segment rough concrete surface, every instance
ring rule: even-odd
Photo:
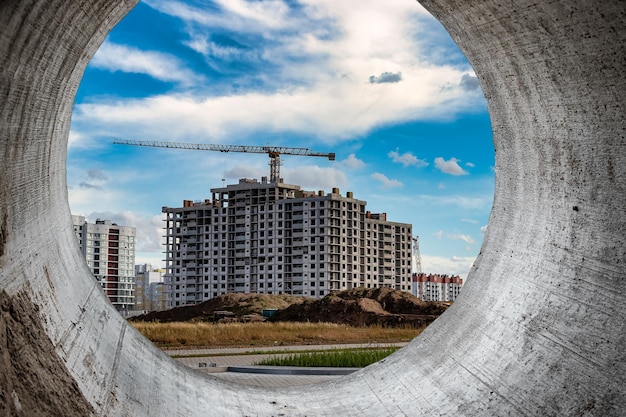
[[[623,416],[626,405],[625,310],[626,208],[626,1],[548,0],[423,0],[423,4],[439,18],[474,66],[489,104],[496,151],[496,193],[489,226],[480,255],[457,302],[408,347],[378,364],[334,381],[309,387],[289,387],[277,391],[220,381],[187,368],[163,354],[123,321],[107,302],[78,254],[67,201],[65,158],[73,99],[86,64],[111,28],[133,7],[135,0],[5,0],[0,3],[0,283],[4,303],[20,303],[33,319],[27,345],[42,356],[38,362],[17,353],[12,335],[27,329],[2,308],[0,410],[9,415],[21,404],[45,403],[49,414],[74,414],[74,405],[62,401],[75,383],[83,397],[75,402],[101,416],[268,416],[275,415],[342,416],[519,416]],[[42,379],[20,378],[15,371],[34,366]],[[54,386],[45,375],[60,375]],[[40,383],[42,395],[35,394]]]

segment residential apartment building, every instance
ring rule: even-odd
[[[168,309],[172,306],[168,301],[169,291],[165,291],[165,285],[163,281],[164,269],[155,269],[149,264],[135,265],[135,299],[134,310],[143,312],[156,311]]]
[[[332,291],[361,287],[371,288],[384,286],[411,292],[411,224],[388,222],[385,214],[372,214],[366,210],[366,202],[355,198],[350,191],[343,197],[336,188],[331,193],[302,191],[298,185],[270,182],[264,177],[259,183],[256,179],[241,179],[238,184],[212,189],[212,198],[202,202],[184,201],[181,208],[164,207],[166,240],[166,284],[170,286],[172,306],[196,304],[222,294],[234,292],[301,295],[319,298]]]
[[[412,279],[412,294],[425,301],[455,301],[463,285],[463,281],[458,275],[454,276],[446,275],[418,273],[414,273]]]
[[[83,216],[77,216],[73,215],[72,218],[75,232],[83,255],[96,280],[100,283],[106,295],[117,310],[124,314],[134,308],[134,276],[136,227],[120,226],[109,220],[97,219],[95,223],[88,223]]]

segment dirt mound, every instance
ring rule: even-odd
[[[447,309],[447,304],[442,303],[426,302],[408,293],[387,288],[365,289],[360,288],[351,290],[333,293],[319,300],[309,299],[300,304],[291,306],[279,311],[272,317],[272,321],[292,321],[329,322],[359,326],[375,325],[392,326],[416,326],[427,325],[434,320]]]
[[[272,317],[270,321],[327,322],[357,326],[380,325],[393,327],[407,325],[416,327],[428,324],[444,312],[448,304],[423,301],[408,293],[387,288],[364,289],[358,288],[345,291],[332,293],[321,299],[316,299],[300,296],[232,293],[219,296],[198,305],[179,307],[164,311],[154,312],[131,318],[130,321],[150,321],[169,322],[192,321],[214,321],[214,312],[230,311],[233,315],[224,320],[242,320],[253,315],[261,315],[263,309],[279,309]]]
[[[389,314],[382,307],[378,301],[367,298],[362,299],[358,301],[359,306],[363,311],[367,312],[371,312],[377,314]]]
[[[262,314],[263,309],[284,309],[292,305],[304,302],[307,298],[298,296],[261,294],[251,293],[229,293],[211,299],[197,305],[178,307],[169,310],[152,312],[129,319],[131,321],[147,321],[170,322],[199,321],[213,321],[215,311],[230,311],[237,317],[249,315]]]

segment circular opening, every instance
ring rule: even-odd
[[[379,230],[364,229],[359,236],[350,234],[361,225],[348,219],[338,219],[341,239],[361,239],[354,252],[321,253],[339,264],[336,284],[320,276],[320,242],[304,242],[317,247],[309,254],[302,254],[302,285],[293,285],[290,293],[319,298],[332,290],[390,285],[426,299],[453,300],[457,292],[443,293],[450,288],[437,285],[416,287],[411,275],[419,269],[425,273],[466,278],[481,244],[493,197],[493,145],[485,100],[470,65],[439,23],[417,4],[389,6],[367,3],[355,9],[335,4],[286,5],[281,3],[246,4],[240,9],[223,5],[190,2],[182,3],[141,3],[113,29],[88,66],[76,98],[68,156],[69,199],[73,214],[85,216],[89,224],[101,220],[136,228],[135,264],[150,264],[152,268],[165,268],[162,207],[181,207],[184,200],[201,201],[214,198],[210,190],[237,183],[242,177],[258,180],[270,176],[267,155],[231,152],[187,151],[113,144],[118,140],[302,147],[337,155],[337,160],[281,154],[280,176],[286,182],[314,192],[338,190],[340,195],[366,201],[366,211],[385,214],[388,221],[412,225],[411,236],[419,237],[419,251],[411,238],[384,249],[375,244]],[[165,279],[175,296],[135,294],[135,303],[121,297],[114,303],[123,314],[197,303],[234,290],[229,285],[232,265],[213,264],[212,259],[225,255],[231,248],[203,246],[202,263],[178,264],[176,259],[152,279]],[[277,233],[275,245],[265,248],[265,266],[260,260],[255,279],[243,264],[241,273],[245,278],[236,292],[286,293],[284,257]],[[126,285],[110,285],[105,257],[95,247],[86,249],[88,263],[112,298],[131,293]],[[173,276],[196,267],[202,289],[189,298],[189,283]],[[379,254],[387,250],[409,252],[401,261],[386,265]],[[119,268],[131,268],[131,261],[119,249]]]

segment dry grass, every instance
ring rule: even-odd
[[[354,327],[329,323],[300,323],[290,322],[268,323],[226,323],[222,324],[181,322],[175,323],[138,322],[131,324],[156,345],[163,348],[218,347],[272,346],[279,345],[320,344],[343,343],[385,343],[409,341],[419,334],[425,328],[388,328],[379,326],[361,327]]]

